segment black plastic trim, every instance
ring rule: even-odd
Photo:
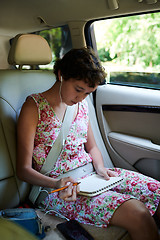
[[[140,106],[142,105],[138,106],[124,105],[102,105],[102,110],[105,111],[115,111],[130,112],[141,112],[152,113],[156,113],[160,114],[160,106]]]

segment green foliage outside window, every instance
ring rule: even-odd
[[[49,70],[53,69],[53,65],[54,65],[56,59],[61,58],[62,58],[65,53],[69,51],[72,47],[72,44],[70,32],[68,25],[66,25],[56,28],[44,30],[39,32],[39,35],[46,39],[52,51],[52,61],[50,64],[43,66],[39,65],[40,70],[41,69],[45,69]]]
[[[103,41],[97,42],[99,55],[102,61],[106,61],[106,58],[110,57],[109,61],[114,58],[114,62],[120,62],[131,66],[135,64],[139,64],[144,67],[153,66],[155,67],[160,65],[160,33],[159,35],[160,27],[160,13],[152,13],[149,14],[134,16],[120,18],[103,21],[100,22],[104,27],[105,32],[103,37]],[[104,52],[106,53],[104,56]]]
[[[53,60],[56,60],[54,59],[59,58],[61,47],[61,41],[62,33],[61,28],[53,28],[55,29],[45,30],[40,32],[40,35],[46,39],[52,51],[53,55]]]
[[[100,59],[105,67],[108,74],[108,82],[117,83],[125,83],[128,85],[140,86],[160,89],[160,75],[159,71],[160,67],[160,12],[147,14],[131,16],[104,20],[95,22],[94,25],[97,48]]]

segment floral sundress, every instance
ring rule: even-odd
[[[87,197],[78,195],[76,201],[67,202],[59,198],[58,192],[49,194],[49,199],[48,197],[43,201],[43,205],[46,207],[46,211],[51,210],[57,211],[64,216],[70,219],[75,219],[81,223],[94,225],[100,227],[107,227],[116,209],[127,200],[132,199],[137,199],[144,203],[152,216],[154,214],[158,206],[160,199],[160,182],[136,172],[131,171],[118,168],[114,168],[110,169],[117,172],[118,176],[121,176],[125,179],[119,185],[106,192],[94,197]],[[91,157],[85,150],[84,145],[87,140],[88,120],[89,122],[88,112],[88,108],[86,100],[83,100],[78,107],[78,112],[76,117],[73,121],[66,139],[64,147],[53,168],[50,173],[50,177],[58,177],[59,175],[86,164],[93,161]],[[42,93],[31,95],[37,106],[39,118],[35,137],[33,155],[33,167],[39,172],[44,163],[48,154],[58,135],[62,126],[62,122],[58,118],[48,101],[44,97]]]

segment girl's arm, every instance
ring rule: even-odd
[[[109,180],[109,177],[116,176],[118,176],[114,172],[104,167],[104,164],[103,159],[101,153],[98,148],[96,143],[95,140],[92,130],[90,122],[89,123],[89,124],[87,136],[87,141],[85,145],[87,152],[92,156],[93,162],[94,167],[96,171],[99,175],[104,176],[106,180]]]
[[[56,180],[47,176],[44,175],[37,171],[32,168],[32,159],[34,144],[34,140],[36,129],[36,128],[38,121],[38,114],[36,105],[33,99],[27,99],[22,108],[18,122],[17,131],[17,166],[16,164],[17,175],[21,180],[29,183],[33,185],[38,185],[43,187],[54,188],[59,188],[63,186],[68,182],[73,182],[75,181],[71,178],[65,178],[60,180]]]

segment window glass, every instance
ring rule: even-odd
[[[70,33],[69,28],[66,24],[65,26],[60,27],[47,30],[40,31],[39,34],[40,35],[46,39],[52,51],[52,61],[50,64],[41,66],[40,64],[39,68],[48,69],[53,69],[53,66],[56,59],[61,57],[72,48],[71,36]]]
[[[108,75],[107,82],[115,84],[120,84],[136,86],[153,88],[160,89],[160,33],[159,35],[160,27],[160,13],[151,13],[149,14],[137,15],[112,19],[102,20],[94,22],[94,28],[98,54],[101,61]]]

